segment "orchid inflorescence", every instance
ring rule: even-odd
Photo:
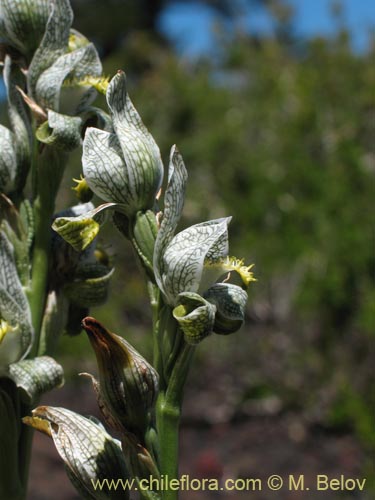
[[[120,71],[111,79],[103,75],[100,59],[94,46],[81,34],[72,28],[73,15],[68,0],[0,0],[0,35],[3,41],[3,75],[6,86],[11,128],[0,127],[0,317],[0,410],[2,426],[0,441],[9,448],[8,463],[1,463],[0,497],[24,498],[27,484],[27,462],[21,456],[28,453],[30,427],[40,430],[52,438],[74,486],[83,498],[110,498],[120,496],[117,491],[94,491],[92,481],[102,478],[141,478],[166,474],[177,477],[178,428],[184,385],[196,346],[211,333],[226,335],[238,331],[244,320],[248,286],[254,279],[250,266],[229,254],[228,239],[229,217],[199,223],[177,232],[183,210],[187,178],[184,161],[176,146],[171,148],[167,180],[163,195],[164,168],[158,146],[145,126],[128,95],[125,72]],[[97,235],[105,221],[111,221],[132,245],[147,280],[153,314],[154,360],[152,366],[123,337],[110,332],[89,314],[89,308],[105,302],[113,269],[110,263],[99,258],[100,250]],[[98,380],[92,374],[83,374],[91,379],[105,423],[120,439],[113,438],[100,422],[63,408],[40,406],[32,410],[43,393],[63,383],[63,369],[52,357],[59,337],[64,332],[73,335],[79,332],[83,326],[97,358]],[[81,145],[83,172],[75,188],[80,203],[55,214],[55,201],[69,153]],[[176,492],[141,491],[141,498],[176,498]],[[109,113],[92,106],[97,91],[105,94]],[[91,202],[94,194],[104,202],[96,206]],[[121,491],[122,499],[129,493]]]

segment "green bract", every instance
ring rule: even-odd
[[[124,72],[118,72],[109,84],[106,95],[113,122],[114,133],[92,128],[87,129],[83,144],[83,172],[86,180],[93,192],[106,201],[120,203],[122,212],[129,216],[134,216],[138,211],[153,208],[156,195],[160,188],[163,175],[163,167],[158,146],[151,135],[143,124],[127,93],[125,76]]]

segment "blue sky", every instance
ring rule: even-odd
[[[193,58],[202,54],[210,53],[214,45],[213,28],[216,18],[213,10],[194,1],[181,1],[173,4],[161,15],[159,22],[160,30],[175,43],[180,54]],[[331,13],[331,0],[289,0],[295,11],[295,26],[297,34],[308,37],[321,34],[327,36],[333,35],[337,27],[337,23]],[[344,21],[352,36],[353,49],[357,51],[364,51],[368,46],[370,30],[375,28],[375,0],[341,0]],[[259,8],[254,8],[245,14],[238,20],[242,28],[248,29],[253,32],[272,32],[272,23],[269,17]]]
[[[209,54],[215,46],[215,39],[213,29],[217,14],[210,8],[193,0],[191,1],[179,1],[171,4],[161,15],[159,21],[159,28],[174,44],[179,54],[189,58],[194,58],[202,54]],[[289,0],[295,11],[295,26],[297,34],[306,37],[320,35],[330,36],[335,32],[337,25],[331,13],[331,0]],[[370,29],[375,30],[375,0],[341,0],[344,21],[352,36],[353,49],[359,52],[365,51],[368,46]],[[272,23],[269,17],[260,9],[253,8],[244,15],[237,21],[244,28],[254,32],[272,32]],[[0,99],[4,94],[4,90],[1,77],[0,80]]]

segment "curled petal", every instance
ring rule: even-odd
[[[111,203],[107,203],[95,208],[91,208],[92,204],[87,203],[87,204],[78,205],[78,207],[83,207],[79,214],[75,215],[68,213],[66,215],[63,213],[55,219],[51,228],[77,251],[81,251],[85,249],[93,242],[99,231],[100,226],[104,224],[107,220],[105,211],[115,208],[117,204]]]
[[[45,144],[54,146],[65,151],[69,152],[73,150],[81,144],[81,135],[82,119],[79,117],[73,117],[60,114],[50,110],[48,112],[48,120],[38,127],[36,131],[36,136],[39,141]]]
[[[16,2],[13,0],[1,0],[0,5],[1,18],[0,27],[0,36],[3,37],[12,45],[25,55],[31,55],[37,48],[43,36],[50,13],[50,2],[43,0],[25,0]]]
[[[61,387],[64,383],[63,370],[61,366],[52,358],[48,356],[43,356],[28,360],[24,360],[10,365],[8,369],[8,373],[17,386],[22,389],[25,396],[25,401],[29,404],[46,392],[57,387]]]
[[[71,78],[71,82],[78,81],[88,74],[94,77],[101,75],[102,68],[98,54],[95,48],[91,43],[85,46],[71,52],[62,55],[50,66],[41,74],[37,81],[35,93],[36,101],[44,107],[59,111],[62,98],[62,92],[74,88],[74,85],[65,86],[64,80],[68,77]],[[91,90],[89,86],[85,88],[76,85],[75,88],[78,99],[72,99],[73,95],[70,95],[70,106],[65,105],[66,109],[65,112],[75,113],[81,105],[82,100],[87,106],[94,95],[90,92],[91,99],[86,97],[86,93]],[[68,95],[64,95],[64,105],[67,99]],[[75,104],[73,107],[72,102]]]
[[[113,273],[114,269],[109,270],[108,267],[98,263],[87,263],[78,267],[74,277],[74,281],[67,283],[64,287],[64,293],[72,303],[81,307],[91,307],[101,305],[106,301],[108,294],[109,283]]]
[[[216,306],[217,312],[216,310],[215,321],[213,329],[215,333],[226,335],[237,331],[243,323],[248,295],[242,288],[236,285],[225,283],[217,283],[208,289],[204,296],[211,303]]]
[[[185,339],[187,343],[194,345],[199,343],[212,332],[214,326],[216,307],[199,295],[194,293],[181,293],[178,297],[178,304],[173,311],[173,315],[184,334]]]

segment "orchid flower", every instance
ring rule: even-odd
[[[163,167],[158,146],[142,122],[127,93],[126,86],[126,78],[124,72],[118,72],[111,81],[108,87],[106,95],[113,122],[114,133],[92,128],[87,129],[83,145],[83,171],[86,181],[93,192],[106,201],[118,203],[120,210],[130,216],[134,215],[137,211],[152,208],[163,178]]]
[[[113,491],[109,488],[95,491],[94,486],[100,480],[116,478],[128,478],[128,473],[120,443],[109,435],[102,426],[92,420],[67,409],[47,406],[41,406],[33,410],[31,417],[24,417],[23,422],[52,438],[59,454],[64,461],[67,474],[72,483],[83,498],[98,499],[129,498],[129,492],[125,490]]]
[[[219,333],[230,333],[242,323],[247,296],[247,292],[239,286],[227,283],[216,283],[219,278],[235,270],[239,274],[246,288],[254,278],[250,270],[252,266],[244,266],[242,261],[228,256],[228,227],[231,217],[207,221],[192,226],[174,235],[182,213],[187,174],[182,157],[175,146],[171,150],[167,188],[164,201],[164,213],[155,244],[154,257],[154,269],[156,281],[168,304],[174,308],[174,315],[184,332],[187,341],[194,344],[198,342],[212,331]],[[228,326],[223,325],[223,317],[227,318]]]

